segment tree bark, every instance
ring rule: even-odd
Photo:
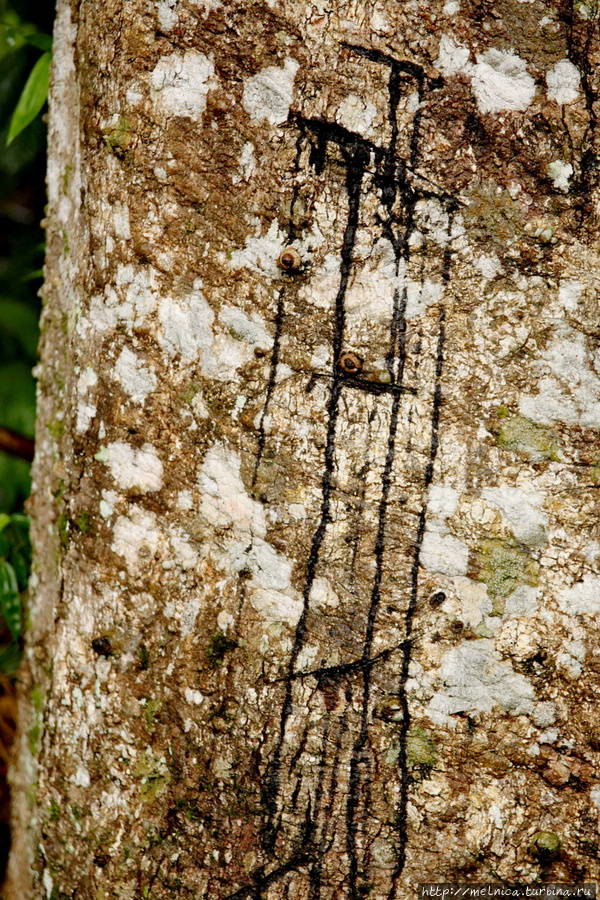
[[[266,3],[175,0],[85,3],[58,1],[50,114],[48,251],[39,384],[39,417],[31,508],[35,554],[20,707],[20,738],[11,776],[14,816],[9,898],[307,898],[413,897],[419,882],[592,881],[599,876],[598,818],[600,550],[597,499],[600,476],[600,370],[598,364],[598,13],[595,2],[547,6],[538,0]]]

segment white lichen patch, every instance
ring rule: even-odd
[[[201,607],[201,598],[196,595],[187,598],[181,613],[180,632],[183,639],[194,631],[197,617]]]
[[[114,375],[126,392],[134,402],[143,403],[148,395],[156,389],[157,380],[153,366],[147,367],[142,364],[135,353],[128,347],[124,347],[115,364]]]
[[[390,241],[382,238],[376,242],[364,266],[357,271],[346,297],[346,310],[369,320],[378,319],[389,320],[393,307],[395,293],[399,302],[405,305],[405,319],[412,320],[423,314],[430,305],[438,303],[443,293],[443,285],[430,279],[416,281],[408,278],[406,265],[403,260],[398,264]],[[329,253],[312,281],[309,297],[314,304],[320,306],[331,305],[335,296],[335,288],[339,280],[339,259]]]
[[[128,490],[134,489],[142,493],[158,491],[162,486],[163,466],[154,447],[149,444],[144,444],[142,448],[136,449],[124,442],[118,441],[109,444],[106,448],[102,448],[95,458],[102,462],[107,464],[112,476],[121,488]]]
[[[273,278],[279,276],[280,272],[277,266],[277,260],[286,243],[285,235],[280,230],[278,220],[273,220],[264,236],[260,234],[260,223],[257,223],[257,233],[246,238],[244,248],[231,252],[229,261],[232,268],[247,268],[258,273]]]
[[[167,296],[159,305],[159,318],[162,328],[162,332],[159,337],[159,343],[164,352],[173,357],[179,357],[184,361],[202,361],[203,352],[211,347],[213,340],[212,325],[214,321],[214,313],[204,298],[198,286],[194,284],[195,290],[181,303]]]
[[[366,138],[372,138],[374,129],[373,127],[377,114],[377,110],[375,106],[371,101],[362,99],[353,93],[344,98],[337,111],[335,118],[338,123],[350,131],[357,133]]]
[[[324,577],[316,577],[313,582],[310,593],[310,598],[311,606],[318,609],[337,608],[339,605],[339,597],[332,587],[329,580]]]
[[[600,379],[591,369],[584,335],[565,325],[560,328],[556,339],[550,343],[535,366],[540,375],[537,395],[523,397],[519,404],[521,413],[536,422],[544,424],[560,421],[588,428],[600,428]]]
[[[156,517],[154,513],[142,509],[135,506],[127,516],[119,515],[114,526],[112,550],[124,558],[129,571],[135,573],[146,566],[151,558],[155,556],[159,546],[161,535],[156,523]]]
[[[144,98],[144,92],[141,86],[134,82],[126,89],[125,99],[128,106],[133,107],[137,106],[143,102]]]
[[[442,284],[425,279],[422,283],[408,280],[406,284],[406,300],[405,317],[409,320],[415,319],[423,314],[429,306],[439,303],[442,296],[443,290]]]
[[[488,594],[486,585],[463,576],[457,576],[452,579],[458,602],[446,604],[448,611],[452,614],[456,614],[458,618],[471,628],[477,628],[492,611],[492,601]]]
[[[253,346],[269,349],[273,346],[273,339],[266,330],[264,323],[259,314],[255,312],[248,316],[239,308],[224,306],[219,314],[219,319],[226,327],[232,337],[238,341],[243,341]]]
[[[504,486],[497,488],[487,488],[482,491],[482,498],[489,504],[500,510],[503,517],[519,541],[530,546],[541,546],[547,542],[546,528],[548,523],[546,514],[540,509],[544,498],[538,492],[532,491],[526,492],[517,488]]]
[[[158,341],[163,351],[173,358],[178,358],[183,362],[199,362],[204,375],[228,382],[240,367],[251,359],[255,346],[268,349],[274,344],[260,316],[255,312],[248,315],[237,307],[224,306],[219,313],[218,323],[215,322],[215,314],[204,298],[197,280],[193,293],[180,301],[167,297],[161,303],[159,309],[159,320],[162,326]],[[196,412],[201,418],[207,415],[201,396],[196,395],[192,404]]]
[[[445,520],[455,513],[460,497],[459,492],[447,485],[439,484],[431,486],[428,492],[428,519],[420,554],[420,562],[429,572],[442,574],[452,577],[466,574],[469,554],[468,547],[461,541],[448,533],[448,528]]]
[[[582,581],[577,582],[569,588],[559,593],[557,597],[558,604],[563,611],[573,615],[589,615],[594,616],[600,614],[600,575],[585,574]]]
[[[223,609],[217,616],[217,624],[220,629],[226,634],[234,625],[235,621],[234,617],[230,613]]]
[[[569,190],[569,181],[574,171],[573,167],[571,163],[566,163],[560,160],[556,160],[548,165],[548,175],[552,180],[555,187],[560,190],[567,191]]]
[[[331,304],[331,297],[335,295],[339,283],[340,273],[340,258],[331,252],[324,256],[322,263],[311,274],[310,282],[300,288],[299,295],[300,299],[317,307],[326,308]],[[325,352],[325,347],[319,352],[322,357]]]
[[[116,236],[124,240],[129,240],[131,237],[130,224],[129,209],[128,205],[122,202],[115,202],[112,207],[114,230]]]
[[[555,703],[551,701],[544,701],[536,704],[533,714],[533,720],[536,725],[541,728],[546,728],[556,723],[558,715],[558,711]]]
[[[241,459],[235,452],[220,444],[215,444],[206,454],[199,477],[199,484],[202,495],[200,514],[207,522],[216,527],[234,529],[249,540],[253,536],[264,537],[266,533],[266,525],[264,509],[262,505],[248,496],[240,475]]]
[[[92,298],[88,315],[82,317],[78,327],[79,333],[84,337],[90,330],[102,332],[115,329],[121,321],[130,331],[133,325],[138,326],[156,309],[158,294],[156,289],[157,279],[156,270],[149,266],[141,268],[128,264],[118,266],[114,285],[107,285],[104,295],[96,295]]]
[[[252,576],[249,596],[251,604],[269,620],[297,621],[303,605],[290,590],[292,563],[265,540],[266,530],[266,520],[263,506],[248,496],[240,475],[241,462],[238,455],[223,445],[215,445],[207,452],[199,478],[203,498],[200,511],[202,518],[210,525],[226,532],[223,541],[223,562],[229,570],[237,573],[244,571]]]
[[[197,551],[192,546],[183,532],[182,529],[171,526],[169,529],[170,542],[174,553],[174,558],[169,559],[169,562],[178,566],[185,571],[193,569],[197,566],[199,558]]]
[[[436,531],[426,530],[423,539],[420,556],[420,562],[429,572],[443,574],[449,576],[465,575],[468,568],[469,549],[462,541],[451,535],[443,535]]]
[[[177,496],[177,504],[180,510],[190,511],[193,507],[193,500],[191,492],[186,489],[179,492]]]
[[[586,649],[584,644],[579,641],[569,641],[564,646],[563,652],[559,653],[556,658],[556,662],[571,679],[577,679],[583,674],[583,665],[586,654]]]
[[[446,35],[442,35],[439,47],[438,56],[434,63],[437,69],[446,77],[469,71],[471,67],[469,63],[470,52],[469,49],[456,44],[452,37]]]
[[[458,713],[489,712],[497,706],[514,715],[527,714],[533,711],[535,694],[532,686],[523,675],[516,673],[495,651],[491,639],[483,639],[462,644],[445,654],[440,671],[443,688],[433,695],[426,712],[435,723],[453,725],[453,721],[450,717]]]
[[[82,394],[86,392],[91,388],[96,386],[98,379],[97,374],[91,366],[87,366],[78,378],[77,385],[78,393]]]
[[[102,517],[106,519],[110,518],[113,514],[120,495],[114,491],[102,490],[102,498],[99,504],[99,510]]]
[[[178,19],[176,6],[177,4],[177,0],[159,0],[156,7],[158,20],[161,28],[165,31],[171,31],[174,27]]]
[[[294,81],[299,65],[292,57],[286,57],[283,67],[271,66],[266,68],[245,82],[243,96],[243,105],[253,121],[259,123],[267,120],[272,126],[286,122],[293,96]]]
[[[455,489],[448,485],[442,484],[432,484],[428,491],[428,521],[434,519],[444,521],[455,513],[460,499],[460,493]]]
[[[157,109],[165,115],[186,117],[195,120],[200,120],[205,109],[208,91],[214,86],[214,66],[206,56],[198,51],[189,49],[182,53],[174,53],[159,60],[151,75],[152,97]]]
[[[78,434],[88,430],[98,410],[97,409],[95,403],[86,403],[85,401],[81,401],[77,406],[77,420],[75,428]]]
[[[254,582],[265,589],[284,590],[290,586],[292,563],[261,538],[255,538],[250,546],[243,542],[232,542],[228,548],[228,554],[232,568],[235,572],[246,571],[252,573]]]
[[[475,259],[475,266],[479,271],[484,279],[490,280],[496,277],[502,270],[502,266],[496,254],[488,255],[483,254]]]
[[[76,429],[77,433],[83,433],[88,429],[97,411],[96,405],[87,399],[87,395],[90,390],[97,385],[98,378],[96,373],[91,366],[87,366],[79,377],[77,383],[77,391],[79,400],[77,408],[77,412]]]
[[[250,604],[266,622],[284,622],[292,626],[296,625],[301,615],[303,606],[301,597],[275,590],[259,588],[251,589],[249,596]]]
[[[568,59],[562,59],[556,63],[554,67],[548,71],[546,77],[548,98],[561,105],[572,103],[580,97],[580,84],[581,78],[578,68]]]
[[[248,182],[256,170],[256,162],[254,150],[254,145],[250,142],[246,142],[243,147],[238,168],[238,172],[234,173],[232,180],[234,184],[238,184],[242,180]]]
[[[75,773],[72,778],[73,783],[77,786],[85,788],[89,788],[91,781],[90,775],[88,770],[84,766],[80,765],[77,768]]]
[[[583,284],[577,280],[564,280],[559,283],[558,299],[561,306],[564,310],[571,312],[575,311],[578,307],[583,290]]]
[[[200,691],[196,690],[186,687],[184,693],[185,700],[189,703],[198,706],[202,704],[204,697]]]
[[[44,868],[42,877],[42,881],[43,885],[46,895],[47,900],[50,900],[53,892],[54,882],[49,870],[50,869]]]
[[[491,49],[477,56],[477,63],[472,69],[472,90],[475,95],[480,112],[485,113],[498,112],[502,110],[525,110],[531,103],[535,93],[535,81],[528,73],[525,61],[515,54],[495,49]]]
[[[530,585],[519,585],[506,599],[504,607],[504,617],[508,618],[510,617],[531,616],[537,609],[539,604],[540,590]]]

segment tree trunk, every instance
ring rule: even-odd
[[[538,0],[373,2],[222,3],[217,0],[108,0],[105,4],[58,1],[50,119],[48,247],[32,516],[36,552],[22,683],[20,741],[12,777],[14,828],[8,897],[95,900],[114,898],[408,898],[418,882],[592,881],[599,876],[598,815],[600,553],[597,506],[600,413],[597,134],[599,53],[597,0],[548,6]]]

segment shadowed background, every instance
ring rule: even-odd
[[[23,512],[30,485],[28,458],[31,454],[35,415],[35,384],[32,371],[36,361],[40,304],[38,293],[42,278],[44,235],[41,225],[45,203],[46,126],[40,114],[7,146],[7,136],[12,115],[29,75],[42,51],[30,42],[38,33],[51,34],[54,4],[40,4],[30,0],[15,0],[10,4],[0,0],[0,597],[2,612],[0,619],[0,879],[4,874],[9,844],[9,810],[6,769],[15,723],[14,685],[20,658],[21,595],[28,577],[30,561],[27,520]]]

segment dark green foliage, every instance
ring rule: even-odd
[[[51,52],[45,52],[35,64],[29,76],[17,103],[15,110],[11,118],[7,140],[7,146],[31,123],[41,110],[47,99],[49,84],[50,68],[52,57]]]
[[[26,589],[31,563],[31,550],[29,540],[27,516],[21,514],[0,514],[0,609],[14,641],[18,641],[21,634],[22,621],[21,592]],[[0,656],[0,670],[2,665]]]
[[[31,370],[36,361],[38,334],[40,269],[43,261],[44,237],[39,225],[45,201],[44,180],[46,137],[46,127],[38,117],[6,147],[6,140],[10,121],[29,74],[40,57],[40,50],[48,50],[49,35],[42,32],[51,28],[51,18],[47,15],[35,25],[27,20],[41,15],[33,3],[17,2],[12,6],[0,0],[0,425],[33,438],[35,414],[35,386]],[[21,509],[30,487],[28,463],[0,452],[0,511],[9,513]]]
[[[12,636],[15,641],[19,639],[21,631],[21,606],[17,580],[15,572],[12,566],[4,560],[0,560],[0,605],[5,620],[9,627]]]
[[[0,426],[33,438],[35,416],[35,384],[32,373],[37,357],[40,304],[37,294],[40,287],[45,237],[39,223],[44,215],[45,183],[46,126],[37,112],[42,107],[54,11],[53,4],[39,4],[31,0],[0,0]],[[23,504],[30,490],[29,463],[0,451],[0,610],[11,635],[4,638],[0,627],[0,672],[15,672],[20,660],[19,640],[22,624],[21,594],[26,588],[31,562],[27,517],[23,513]],[[20,133],[13,127],[11,144],[6,146],[10,124],[26,84],[34,69],[35,73],[15,121],[23,128]]]

